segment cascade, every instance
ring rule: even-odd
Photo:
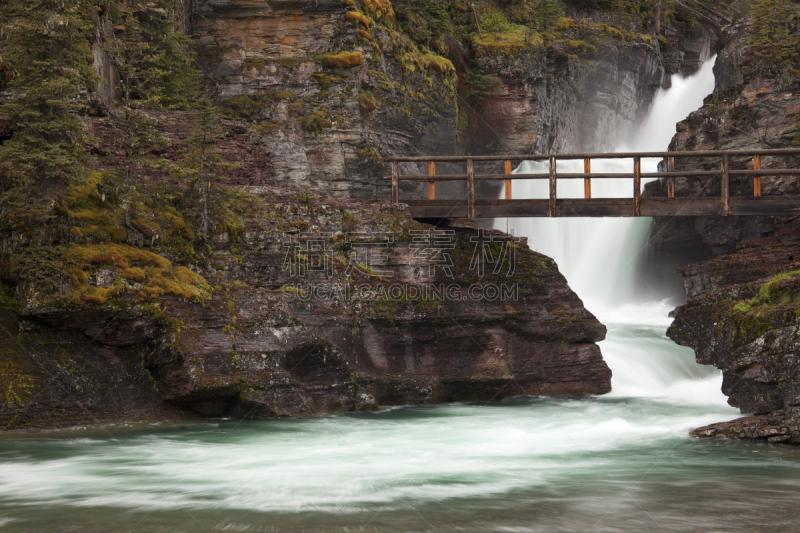
[[[608,338],[601,345],[605,359],[614,373],[612,395],[653,396],[725,402],[719,390],[720,372],[695,364],[691,350],[677,346],[663,335],[669,323],[670,294],[662,294],[641,277],[652,218],[530,218],[525,219],[496,219],[495,227],[527,238],[531,249],[552,257],[587,308],[609,327]],[[715,58],[710,58],[697,73],[687,78],[675,77],[671,88],[659,91],[648,114],[628,145],[619,146],[616,152],[637,151],[666,151],[675,130],[675,124],[703,105],[703,99],[714,90],[713,64]],[[631,179],[604,179],[592,181],[592,196],[596,198],[632,198]],[[513,180],[513,198],[548,198],[548,185],[545,180]],[[592,160],[592,172],[632,172],[633,160]],[[557,194],[558,198],[582,198],[584,193],[582,180],[559,180]],[[547,172],[547,162],[524,162],[514,171],[524,173]],[[558,172],[583,172],[583,161],[558,161]],[[655,172],[660,160],[642,158],[642,172]]]

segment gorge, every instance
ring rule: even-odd
[[[0,529],[12,531],[538,531],[793,530],[800,486],[800,399],[797,333],[800,229],[794,217],[712,217],[609,219],[412,220],[403,206],[391,206],[382,158],[395,155],[528,153],[794,146],[800,138],[800,87],[791,48],[798,38],[797,2],[781,2],[787,45],[770,64],[756,33],[767,2],[707,2],[727,20],[697,18],[674,2],[464,2],[165,0],[145,5],[122,3],[91,10],[77,38],[90,49],[93,78],[68,100],[85,131],[86,173],[38,190],[45,207],[22,195],[31,184],[14,171],[22,136],[25,67],[11,49],[16,12],[0,10],[9,39],[0,46],[0,177],[3,181],[0,388]],[[161,61],[191,42],[204,93],[158,63],[158,91],[135,83],[133,105],[118,90],[128,71],[119,47],[141,29],[151,44],[170,32],[192,38],[150,52]],[[711,196],[720,191],[693,178],[676,179],[677,196]],[[135,114],[149,132],[140,157],[131,159],[126,132],[136,131]],[[595,181],[597,197],[630,197],[629,182]],[[766,177],[763,194],[797,193],[791,178]],[[544,197],[541,183],[515,182],[514,198]],[[733,178],[733,195],[752,195],[752,181]],[[646,183],[644,195],[663,195],[665,182]],[[559,198],[582,195],[577,185],[559,189]],[[409,184],[403,197],[422,198],[426,192]],[[425,174],[428,166],[407,163],[403,172]],[[445,198],[460,198],[458,185],[440,189]],[[497,198],[498,189],[484,185],[477,194]],[[765,169],[787,163],[765,159]]]

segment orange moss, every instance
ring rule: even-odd
[[[366,16],[362,13],[357,11],[353,11],[346,13],[345,17],[347,21],[359,23],[368,29],[370,26],[372,21]]]
[[[74,266],[67,271],[67,275],[74,287],[74,297],[83,302],[102,306],[111,298],[131,289],[127,284],[127,280],[144,284],[139,293],[140,298],[154,298],[167,294],[172,294],[180,297],[202,299],[210,297],[211,289],[203,277],[182,266],[174,267],[170,261],[160,255],[126,245],[108,244],[109,245],[71,246],[65,254],[65,260]],[[96,287],[88,284],[89,275],[87,271],[96,271],[98,267],[117,269],[114,285],[109,287]]]
[[[327,67],[334,68],[350,68],[364,64],[364,58],[362,53],[357,51],[353,52],[344,51],[337,54],[329,54],[322,57],[322,64]]]
[[[395,18],[395,14],[390,0],[362,0],[364,11],[376,19],[385,18],[391,20]]]
[[[357,30],[357,35],[364,40],[373,41],[373,36],[368,31],[360,30],[361,29]]]

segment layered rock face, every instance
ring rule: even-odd
[[[723,370],[723,392],[729,396],[729,403],[754,416],[694,430],[695,436],[759,439],[800,444],[800,377],[797,360],[800,348],[797,338],[797,274],[800,267],[800,219],[792,217],[683,217],[656,218],[650,241],[663,252],[707,257],[680,269],[689,302],[675,310],[675,320],[667,335],[678,343],[694,348],[699,363],[713,365]],[[800,110],[800,83],[787,64],[770,62],[752,46],[751,19],[723,28],[719,54],[715,66],[716,88],[703,107],[679,124],[669,150],[738,149],[780,148],[793,146],[797,137],[797,117]],[[675,196],[719,196],[719,181],[684,178],[676,179]],[[800,188],[796,179],[785,177],[765,177],[760,180],[762,195],[799,194]],[[762,157],[762,168],[798,168],[798,157]],[[731,196],[753,196],[753,178],[731,178]],[[677,169],[718,168],[719,161],[708,161],[704,168],[694,161],[677,159]],[[787,40],[798,32],[796,7],[788,8]],[[645,194],[666,197],[665,182],[648,183]],[[731,158],[731,169],[753,168],[751,158]]]
[[[596,56],[589,60],[580,59],[567,50],[527,51],[514,55],[479,54],[478,60],[483,70],[497,74],[505,83],[503,93],[483,104],[475,119],[473,148],[480,152],[500,154],[610,152],[627,142],[635,131],[635,126],[648,111],[656,93],[661,87],[669,86],[672,74],[690,75],[713,55],[716,39],[714,29],[701,25],[691,28],[672,23],[665,31],[673,45],[661,48],[651,43],[610,40],[597,48]],[[602,13],[589,13],[588,20],[603,21]],[[598,24],[593,31],[603,35],[602,25]]]
[[[367,30],[361,22],[366,16],[359,11],[361,19],[346,16],[353,10],[341,1],[298,2],[291,0],[257,3],[240,0],[203,0],[195,3],[193,22],[203,67],[216,86],[222,107],[229,107],[231,116],[249,119],[269,150],[269,158],[280,183],[323,190],[330,196],[346,198],[380,198],[388,195],[380,159],[382,155],[415,153],[422,145],[428,153],[452,153],[455,145],[455,70],[447,59],[420,52],[407,37],[377,24]],[[382,13],[370,13],[378,21]]]
[[[193,31],[199,44],[201,64],[217,89],[221,105],[230,107],[232,114],[251,121],[266,146],[279,183],[311,187],[340,198],[388,198],[381,157],[395,155],[453,155],[458,149],[477,154],[611,151],[628,138],[636,121],[646,113],[658,88],[668,84],[671,73],[690,74],[713,53],[716,37],[713,29],[672,22],[662,43],[644,34],[624,32],[611,27],[608,12],[567,13],[582,20],[579,25],[566,18],[558,43],[528,42],[507,46],[490,35],[467,46],[451,36],[449,60],[419,48],[387,14],[390,2],[344,2],[329,0],[307,3],[283,0],[261,4],[240,0],[202,0],[194,4]],[[456,67],[461,75],[469,63],[483,73],[498,76],[503,85],[501,93],[478,104],[466,100],[457,90]],[[468,35],[475,32],[472,10],[456,6],[447,9],[459,34]],[[359,56],[352,64],[329,58],[344,53]],[[406,164],[404,173],[427,173],[423,165]],[[447,183],[442,185],[439,195],[456,194]],[[423,194],[408,185],[407,195]],[[440,172],[460,172],[443,166]],[[478,193],[494,195],[494,189]]]
[[[599,57],[596,62],[572,61],[567,54],[543,54],[530,51],[513,57],[486,57],[481,59],[483,69],[497,74],[506,82],[504,93],[483,104],[480,115],[486,120],[484,127],[478,127],[476,147],[482,152],[523,154],[533,153],[611,151],[628,136],[635,122],[647,109],[664,78],[664,70],[657,50],[645,44],[622,46],[611,44],[598,51]]]
[[[800,266],[793,258],[800,248],[796,241],[779,246],[766,246],[749,248],[730,256],[722,256],[707,262],[690,265],[683,273],[695,295],[675,312],[675,320],[666,334],[676,342],[694,348],[698,363],[713,365],[723,370],[723,392],[728,396],[730,404],[756,416],[697,429],[692,433],[697,436],[766,439],[772,442],[800,443],[800,337],[797,289],[800,283],[799,271],[782,272]]]
[[[608,393],[611,374],[596,343],[605,337],[605,328],[584,307],[551,260],[495,231],[484,231],[468,221],[435,231],[386,205],[299,199],[294,191],[277,188],[252,189],[263,197],[263,213],[249,220],[246,231],[236,243],[226,232],[215,238],[208,261],[199,263],[196,270],[214,287],[209,299],[195,301],[168,295],[149,301],[137,298],[135,282],[115,303],[79,309],[51,306],[44,289],[18,288],[19,312],[4,311],[9,328],[19,322],[21,349],[15,356],[8,389],[16,396],[2,410],[4,427],[54,426],[97,421],[209,416],[274,417],[375,409],[381,406],[466,401],[493,401],[518,394],[573,395]],[[118,282],[122,271],[110,263],[94,267],[87,283],[101,289]],[[53,349],[37,350],[33,364],[23,350],[39,342]]]

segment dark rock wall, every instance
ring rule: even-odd
[[[495,230],[481,234],[472,222],[450,224],[451,272],[417,266],[419,249],[412,232],[431,229],[390,206],[353,201],[299,201],[293,189],[252,188],[263,200],[238,239],[224,232],[213,239],[209,256],[192,267],[214,287],[210,298],[198,302],[164,294],[156,300],[142,300],[135,285],[109,304],[79,308],[53,307],[42,288],[19,286],[17,311],[5,311],[6,330],[24,346],[3,362],[2,387],[15,395],[0,412],[4,428],[61,426],[103,421],[220,416],[265,418],[376,409],[381,406],[468,401],[493,401],[518,394],[567,395],[600,394],[610,391],[610,372],[596,343],[605,337],[605,329],[574,294],[552,260],[516,243],[513,272],[488,270],[482,277],[471,266],[475,250],[474,238],[502,238]],[[352,258],[343,233],[386,232],[396,236],[376,262],[348,271]],[[294,252],[286,245],[301,232],[318,236],[332,262],[328,271],[291,270],[289,263],[310,252]],[[115,267],[99,267],[88,282],[102,288],[120,279]],[[513,295],[480,297],[485,286],[516,285]],[[431,285],[447,287],[441,296],[415,298],[413,293]],[[353,293],[314,292],[314,285],[326,291],[337,284],[361,291]],[[391,299],[378,292],[382,287],[405,291],[406,296]]]

